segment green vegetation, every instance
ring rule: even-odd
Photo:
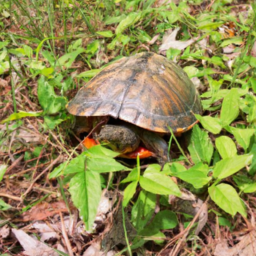
[[[127,231],[126,241],[129,253],[151,240],[163,249],[170,237],[163,230],[175,229],[181,221],[174,210],[170,211],[168,200],[169,195],[181,197],[184,187],[204,201],[211,201],[207,209],[218,219],[219,224],[231,230],[239,230],[240,213],[244,219],[252,215],[251,208],[256,206],[251,201],[256,191],[256,71],[256,5],[252,3],[238,4],[239,1],[181,1],[177,4],[152,0],[142,1],[103,0],[87,1],[64,0],[46,1],[20,0],[0,1],[0,120],[0,184],[9,184],[5,194],[11,194],[11,187],[21,180],[27,181],[42,187],[46,179],[47,191],[34,197],[22,187],[19,196],[15,190],[15,196],[20,198],[21,207],[1,192],[0,209],[6,213],[0,218],[13,218],[11,210],[16,208],[16,216],[40,202],[43,195],[56,198],[61,197],[67,202],[70,195],[88,231],[92,229],[103,188],[119,191],[122,196],[123,219],[130,210],[129,219],[138,234],[131,240]],[[114,159],[118,154],[100,145],[85,151],[81,151],[81,146],[72,142],[74,117],[68,114],[65,108],[66,104],[85,83],[111,62],[122,57],[148,50],[163,54],[180,65],[197,86],[201,96],[204,112],[202,116],[196,115],[199,123],[193,127],[188,147],[182,147],[184,153],[179,150],[182,139],[173,138],[171,148],[175,148],[175,158],[161,169],[160,165],[154,163],[142,169],[138,158],[136,168],[128,168]],[[37,179],[38,175],[57,158],[60,159],[50,169],[48,177],[44,176]],[[57,188],[48,185],[57,180],[62,194],[57,196]],[[192,248],[187,245],[191,252],[200,251],[199,245]],[[179,28],[172,37],[167,31]],[[186,220],[193,220],[184,213]],[[154,212],[158,206],[160,212]]]

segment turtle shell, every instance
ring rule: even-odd
[[[111,64],[105,68],[78,91],[77,95],[68,104],[67,109],[69,113],[78,116],[109,116],[123,120],[145,129],[157,132],[170,133],[169,127],[175,132],[182,132],[191,128],[196,121],[194,114],[202,113],[200,99],[194,85],[183,70],[173,62],[162,56],[149,52],[143,52],[130,57],[125,57]]]

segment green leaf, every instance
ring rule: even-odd
[[[57,62],[58,66],[65,66],[67,68],[71,67],[72,63],[74,62],[78,55],[86,51],[82,48],[81,48],[77,49],[77,50],[70,53],[65,54],[58,59]]]
[[[227,126],[238,117],[239,113],[239,96],[237,88],[232,88],[229,93],[225,96],[222,105],[220,118],[223,127]]]
[[[245,150],[247,150],[250,144],[251,137],[255,134],[255,129],[243,129],[232,127],[228,127],[227,130],[232,133],[235,136],[235,140],[236,138],[238,144]]]
[[[239,44],[243,43],[243,38],[241,37],[234,37],[230,39],[228,39],[226,40],[221,43],[220,47],[224,47],[231,44]]]
[[[54,128],[65,120],[63,119],[62,119],[57,116],[58,117],[54,116],[44,116],[44,123],[47,127],[48,128],[51,130],[56,129]]]
[[[160,173],[162,168],[161,165],[157,164],[150,164],[146,169],[144,173]]]
[[[6,171],[8,167],[7,165],[1,164],[0,167],[0,182],[1,182]]]
[[[91,43],[87,45],[86,52],[87,53],[93,56],[98,50],[100,46],[100,44],[99,40],[96,40]]]
[[[95,146],[86,151],[86,153],[87,155],[92,157],[96,156],[109,157],[113,158],[119,155],[121,153],[116,152],[101,145],[96,145],[98,146]]]
[[[131,183],[125,188],[123,197],[123,201],[122,203],[123,207],[126,207],[133,196],[135,194],[137,185],[138,183],[139,182],[135,181]]]
[[[72,200],[74,204],[79,210],[80,217],[84,222],[86,226],[86,230],[89,231],[91,230],[97,213],[97,209],[101,198],[101,187],[100,174],[96,172],[91,171],[87,169],[86,171],[78,173],[71,179],[69,191],[70,191]]]
[[[248,165],[252,162],[252,158],[253,156],[251,153],[250,155],[246,154],[248,155],[243,155],[235,156],[231,158],[226,158],[218,162],[217,163],[214,168],[213,173],[213,177],[219,179],[223,179],[237,172],[241,169]]]
[[[246,193],[252,193],[256,192],[256,182],[250,184],[248,184],[245,186],[243,192]]]
[[[143,229],[146,224],[151,220],[153,215],[155,211],[156,203],[156,195],[148,192],[144,190],[142,190],[139,195],[137,200],[132,209],[132,222],[138,232]]]
[[[204,128],[214,134],[219,134],[222,128],[221,124],[220,119],[209,116],[200,116],[202,115],[195,114],[195,116],[200,122]]]
[[[76,76],[76,77],[81,78],[89,78],[93,77],[98,74],[101,70],[99,69],[93,69],[83,72]]]
[[[241,191],[245,193],[254,193],[256,190],[256,182],[252,182],[254,181],[250,178],[244,175],[237,175],[233,177],[233,179]]]
[[[250,65],[255,68],[256,66],[256,58],[252,56],[250,58]]]
[[[45,68],[41,70],[41,74],[47,77],[47,78],[51,78],[52,76],[53,71],[54,73],[54,68],[50,67],[49,68]]]
[[[186,171],[188,170],[184,167],[185,166],[179,163],[175,162],[171,164],[171,169],[170,167],[171,175],[175,176],[176,174],[177,173],[185,171]],[[169,166],[167,165],[166,165],[167,167]]]
[[[176,183],[169,177],[164,174],[160,173],[145,173],[144,175],[140,177],[140,183],[141,187],[147,191],[148,191],[155,194],[168,195],[170,194],[178,196],[182,195]]]
[[[232,226],[230,222],[227,218],[222,217],[218,217],[219,222],[218,220],[220,226],[225,226],[229,228],[231,231],[232,227]]]
[[[251,84],[251,86],[253,90],[254,93],[256,93],[256,78],[255,77],[251,77],[249,80]]]
[[[49,178],[50,179],[58,177],[61,175],[66,175],[74,173],[83,172],[84,172],[85,168],[85,164],[86,152],[84,152],[78,156],[74,158],[70,161],[66,161],[58,166],[50,173]]]
[[[17,120],[27,117],[34,117],[41,116],[42,114],[42,112],[29,112],[19,111],[18,113],[14,113],[9,116],[9,117],[5,119],[0,122],[1,124],[4,123],[15,120]]]
[[[216,137],[215,143],[219,153],[223,159],[228,158],[229,158],[233,157],[237,155],[237,151],[236,146],[232,139],[226,136],[221,136],[217,138]]]
[[[115,33],[118,35],[120,34],[126,29],[134,24],[140,19],[141,15],[141,13],[134,12],[130,12],[119,24],[116,29]]]
[[[63,108],[64,110],[66,103],[67,105],[67,100],[65,97],[59,96],[56,95],[53,88],[49,83],[50,82],[46,81],[44,76],[41,76],[38,81],[38,99],[40,104],[46,113],[50,114],[54,114],[59,113]]]
[[[111,38],[109,37],[113,37],[113,34],[111,30],[106,30],[108,31],[99,31],[95,33],[104,37]]]
[[[179,172],[174,174],[174,176],[179,178],[184,181],[191,184],[196,188],[201,188],[207,184],[208,184],[211,179],[211,177],[208,177],[208,174],[209,168],[207,165],[200,162],[191,168],[185,171]]]
[[[191,155],[192,161],[196,164],[200,162],[205,162],[209,164],[210,163],[213,152],[213,146],[209,137],[207,133],[206,132],[201,130],[198,125],[195,125],[192,130],[192,134],[190,143],[188,147],[188,149]]]
[[[124,170],[129,170],[129,168],[124,166],[118,162],[114,159],[112,157],[116,155],[116,152],[114,152],[101,146],[102,147],[95,146],[86,152],[87,154],[86,167],[90,170],[94,172],[104,173],[109,172],[114,172]]]
[[[0,209],[1,211],[5,211],[11,208],[12,208],[12,206],[8,204],[6,204],[0,197]]]
[[[139,176],[138,172],[138,168],[136,167],[134,168],[133,168],[131,172],[128,174],[126,178],[121,181],[121,183],[125,183],[129,182],[138,181],[140,176]]]
[[[178,224],[178,221],[175,213],[169,210],[164,210],[159,212],[158,212],[150,224],[143,229],[139,234],[139,235],[144,236],[153,236],[161,230],[167,230],[175,228]]]
[[[251,165],[249,171],[249,173],[252,177],[256,172],[256,145],[255,142],[252,146],[250,153],[253,154],[252,164]]]
[[[246,217],[246,213],[244,205],[242,201],[233,187],[227,184],[220,184],[216,186],[212,186],[208,189],[211,199],[222,209],[233,216],[238,212],[243,216]]]

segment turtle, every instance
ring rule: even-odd
[[[190,130],[197,121],[194,114],[202,114],[202,108],[200,98],[195,86],[181,67],[165,57],[152,52],[143,52],[127,57],[123,57],[103,69],[84,86],[80,89],[74,98],[67,104],[67,109],[70,114],[80,117],[85,117],[87,121],[92,118],[99,121],[102,118],[116,120],[116,125],[104,124],[99,131],[95,132],[94,139],[112,145],[113,149],[124,155],[133,151],[138,147],[141,140],[146,148],[156,156],[159,161],[163,163],[170,160],[167,143],[162,136],[165,134],[170,134],[170,128],[175,135]]]

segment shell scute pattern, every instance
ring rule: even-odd
[[[187,76],[185,72],[178,66],[164,57],[153,53],[142,53],[129,57],[125,57],[110,65],[104,69],[97,75],[85,86],[81,88],[75,97],[68,105],[67,109],[71,114],[79,116],[104,116],[108,115],[113,117],[118,118],[146,129],[157,132],[169,133],[169,126],[174,132],[181,129],[185,130],[193,124],[196,120],[193,113],[202,113],[200,100],[194,85]]]

